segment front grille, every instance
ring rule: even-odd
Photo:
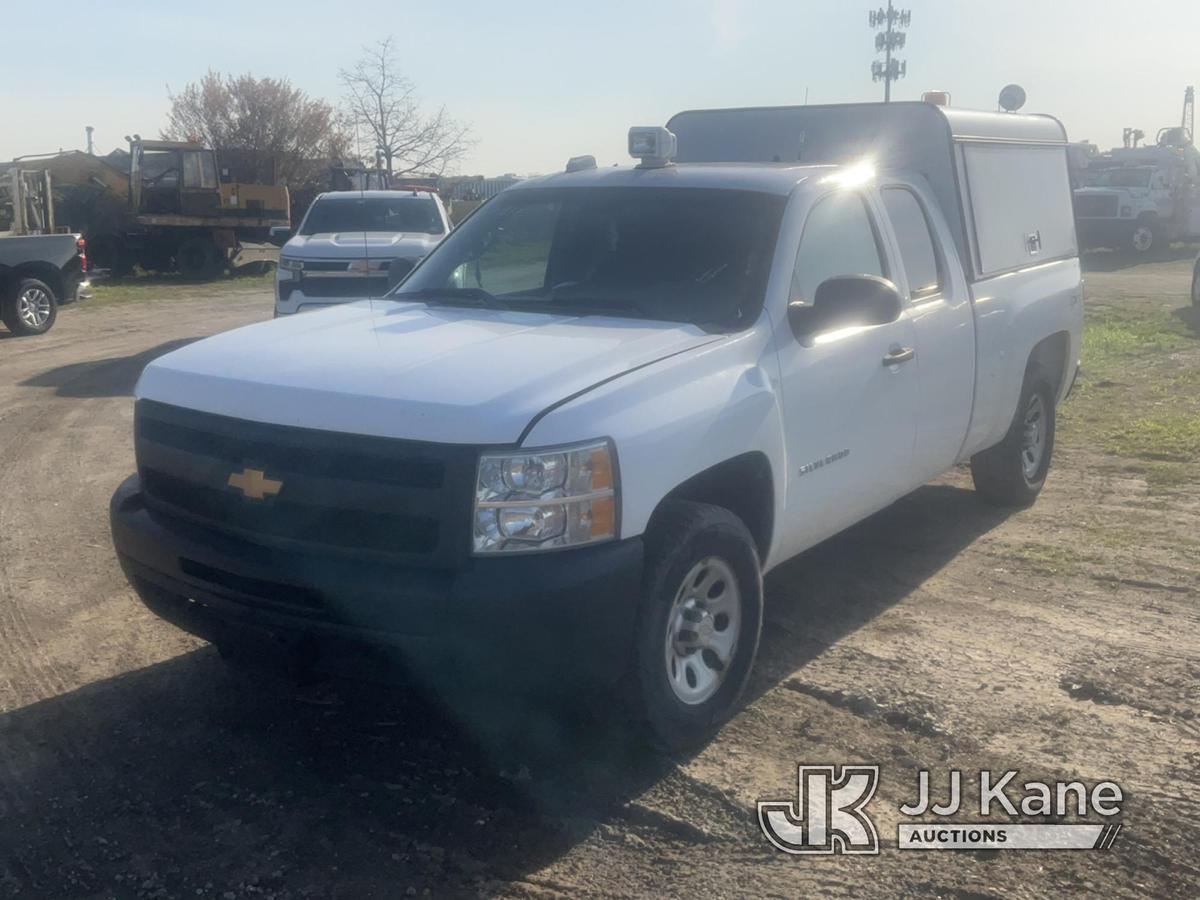
[[[348,271],[350,264],[349,260],[324,261],[322,260],[309,260],[303,262],[303,271],[308,272],[344,272]]]
[[[388,286],[388,279],[385,275],[380,277],[346,276],[323,276],[319,278],[306,278],[301,281],[299,289],[306,297],[323,298],[362,297],[379,297],[386,293]]]
[[[1118,197],[1113,194],[1078,194],[1075,198],[1076,215],[1081,218],[1116,218],[1118,214]]]
[[[251,422],[143,400],[135,408],[135,441],[139,473],[151,511],[182,516],[268,544],[299,545],[336,553],[384,555],[420,565],[454,567],[467,552],[477,450],[470,446],[407,441]],[[228,484],[230,476],[253,469],[279,485],[277,492],[255,500]]]

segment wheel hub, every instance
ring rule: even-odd
[[[41,328],[48,319],[50,314],[50,300],[46,292],[39,288],[31,287],[22,293],[18,300],[18,316],[28,326],[35,328]]]
[[[721,686],[733,661],[740,627],[741,597],[736,578],[728,563],[715,556],[700,561],[690,569],[679,587],[669,616],[665,647],[666,676],[675,696],[684,703],[694,705],[708,700]]]
[[[1021,452],[1021,462],[1023,474],[1028,481],[1035,480],[1041,465],[1045,444],[1045,420],[1044,407],[1040,396],[1035,394],[1030,400],[1024,415]]]

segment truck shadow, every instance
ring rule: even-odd
[[[973,542],[1003,522],[1012,511],[984,504],[972,490],[946,485],[927,485],[872,517],[773,570],[767,578],[763,636],[760,648],[760,662],[749,690],[750,700],[791,676],[834,644],[903,600]]]
[[[497,696],[434,702],[397,688],[337,681],[298,689],[283,677],[228,668],[210,647],[0,715],[0,882],[19,895],[127,894],[172,896],[256,892],[396,896],[411,886],[437,896],[495,892],[497,884],[530,875],[607,825],[642,821],[647,812],[628,803],[668,776],[679,763],[653,749],[616,715],[571,713]],[[970,490],[931,485],[782,567],[769,577],[767,623],[752,700],[897,603],[1006,515],[979,503]]]
[[[128,396],[132,394],[135,385],[144,367],[155,359],[200,338],[188,338],[166,342],[155,347],[130,355],[69,364],[53,368],[20,382],[21,386],[54,388],[56,396],[83,399]]]

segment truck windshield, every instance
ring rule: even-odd
[[[1091,186],[1123,188],[1149,188],[1153,169],[1140,168],[1120,168],[1104,169],[1088,173],[1087,184]]]
[[[399,301],[411,292],[422,301],[452,303],[457,295],[476,306],[481,293],[506,308],[630,316],[698,324],[728,330],[746,326],[758,315],[786,198],[753,192],[715,189],[597,187],[520,189],[500,194],[454,231],[392,296]]]
[[[443,227],[435,201],[428,197],[398,196],[394,197],[367,197],[323,198],[315,201],[306,216],[299,233],[305,235],[352,231],[367,232],[417,232],[441,235]]]

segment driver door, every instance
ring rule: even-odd
[[[888,504],[913,488],[913,461],[918,393],[915,332],[906,301],[898,318],[885,324],[855,326],[797,338],[788,326],[778,339],[788,471],[787,505],[784,519],[785,543],[791,553],[799,552]],[[865,274],[888,277],[891,269],[876,226],[874,210],[866,195],[854,190],[837,190],[817,200],[809,212],[797,247],[789,300],[811,303],[818,285],[832,276]]]

